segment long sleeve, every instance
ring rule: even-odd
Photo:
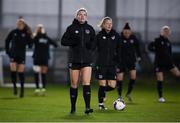
[[[58,44],[50,38],[48,37],[47,37],[50,44],[57,48],[58,46]]]
[[[155,52],[155,42],[154,41],[150,43],[149,42],[148,49],[149,51],[154,52]]]
[[[135,46],[137,57],[141,57],[140,46],[139,41],[135,36],[135,42],[136,40]]]
[[[70,31],[70,30],[69,26],[66,31],[62,37],[61,42],[62,45],[65,46],[74,46],[78,44],[78,40],[76,40],[76,37],[72,37],[74,38],[72,39]]]
[[[28,41],[27,44],[29,48],[32,48],[34,41],[34,40],[30,34],[28,34],[27,41]]]
[[[6,54],[9,54],[10,50],[9,52],[10,48],[10,43],[13,37],[13,31],[11,31],[8,35],[6,39],[5,40],[5,46]]]

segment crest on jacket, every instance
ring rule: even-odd
[[[111,39],[114,40],[115,40],[115,36],[112,36]]]
[[[80,32],[77,30],[75,30],[75,33],[78,34]]]
[[[132,39],[131,38],[130,43],[134,43],[134,40]]]
[[[86,29],[85,32],[86,34],[90,34],[90,30],[88,29]]]

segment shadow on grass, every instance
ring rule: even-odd
[[[61,117],[56,117],[56,119],[61,119],[71,121],[82,121],[94,119],[93,116],[93,114],[85,115],[87,114],[81,114],[83,115],[79,114],[75,114],[71,115],[72,114],[68,114],[66,115],[65,115]]]
[[[20,98],[17,97],[0,97],[0,100],[16,100]]]
[[[100,110],[98,109],[94,111],[97,113],[107,114],[105,113],[109,114],[110,113],[113,114],[111,113],[117,114],[115,113],[125,112],[126,110],[126,109],[119,111],[110,109],[106,110]]]
[[[129,105],[140,105],[138,103],[132,102],[127,102],[124,104]]]
[[[28,95],[27,96],[27,97],[38,98],[44,98],[49,96],[46,95],[38,95],[34,94],[30,94]]]
[[[176,101],[167,101],[163,103],[157,101],[153,102],[155,103],[158,104],[156,103],[161,104],[179,104],[180,102]]]

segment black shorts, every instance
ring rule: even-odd
[[[97,67],[96,70],[96,79],[101,80],[116,80],[116,67],[114,66],[99,66],[101,67]]]
[[[33,65],[44,66],[48,66],[48,60],[47,59],[43,60],[44,59],[37,59],[39,60],[35,59],[34,59],[33,63],[35,64]]]
[[[85,67],[92,67],[92,63],[68,63],[69,70],[70,69],[75,70],[79,70]]]
[[[10,57],[10,62],[16,62],[18,64],[25,64],[25,58],[23,57],[16,56],[14,57]]]
[[[122,73],[127,71],[125,70],[131,71],[132,70],[136,70],[136,64],[135,63],[131,63],[127,64],[129,63],[125,63],[120,65],[119,65],[116,70],[117,73]]]
[[[168,71],[174,68],[176,66],[173,64],[169,64],[165,65],[155,65],[155,69],[154,67],[155,72],[159,72]]]

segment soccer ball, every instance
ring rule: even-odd
[[[124,110],[124,109],[126,106],[124,102],[120,100],[115,100],[117,101],[113,102],[114,108],[116,110]]]

